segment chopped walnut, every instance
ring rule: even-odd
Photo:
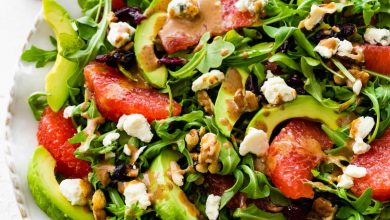
[[[195,168],[196,170],[197,171],[201,173],[207,173],[208,169],[208,164],[204,163],[201,163],[197,164]]]
[[[211,165],[208,166],[208,170],[211,174],[215,174],[219,172],[221,168],[221,166],[219,162],[217,161],[215,161],[209,164]]]
[[[201,105],[203,107],[207,114],[212,115],[214,114],[214,105],[207,92],[203,90],[197,92],[197,100],[200,106]]]
[[[348,70],[354,77],[362,82],[363,86],[366,86],[368,83],[370,75],[367,72],[363,71],[356,67],[352,67],[352,68]],[[350,87],[354,86],[353,85],[353,83],[349,80],[345,78],[341,78],[335,75],[333,78],[335,83],[338,85],[345,85],[345,84]]]
[[[92,200],[92,209],[94,217],[97,220],[105,220],[106,218],[106,214],[104,209],[106,205],[106,200],[104,194],[101,190],[97,190],[93,195]]]
[[[245,91],[245,96],[244,93],[240,88],[239,90],[237,90],[234,96],[234,101],[238,108],[241,112],[251,112],[255,111],[259,109],[258,99],[254,93],[250,91]]]
[[[199,138],[198,131],[196,129],[192,129],[189,131],[190,132],[186,134],[185,138],[186,146],[189,151],[193,151],[192,150],[199,142]]]
[[[198,159],[200,164],[201,163],[211,163],[217,160],[220,150],[220,144],[217,139],[217,135],[213,133],[206,133],[202,138],[200,144],[200,154]]]
[[[118,19],[115,14],[114,12],[110,12],[108,15],[107,20],[109,23],[113,22],[117,22],[118,20]]]
[[[302,29],[303,28],[310,31],[311,30],[318,24],[322,21],[326,13],[327,14],[331,14],[335,13],[337,9],[337,5],[333,2],[328,4],[323,4],[319,6],[317,5],[312,5],[310,13],[308,17],[307,17],[299,23],[298,28]]]
[[[203,137],[206,133],[206,128],[205,127],[201,127],[199,130],[199,137]]]
[[[309,214],[308,219],[314,219],[331,220],[336,212],[336,207],[332,206],[332,203],[328,200],[322,197],[320,197],[316,199],[315,200],[313,203],[312,209]]]
[[[98,164],[95,169],[96,170],[96,174],[98,179],[102,184],[104,186],[106,186],[111,182],[110,175],[111,174],[114,172],[115,168],[115,166],[110,164],[106,164],[102,163],[104,164]]]
[[[168,174],[171,178],[174,183],[178,186],[183,186],[184,182],[183,184],[184,175],[186,171],[181,169],[179,165],[178,165],[176,161],[171,161],[170,164],[170,170]]]

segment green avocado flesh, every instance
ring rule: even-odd
[[[165,23],[166,19],[166,13],[160,13],[162,12],[154,14],[150,17],[145,20],[139,25],[137,27],[134,38],[134,50],[136,57],[137,62],[142,74],[147,81],[153,86],[158,88],[162,88],[166,87],[168,72],[167,68],[165,66],[158,63],[158,59],[154,51],[154,41],[159,31]]]
[[[73,206],[62,194],[55,176],[54,170],[56,163],[54,159],[46,149],[42,147],[38,147],[35,151],[29,165],[27,177],[30,190],[34,199],[39,207],[51,218],[60,220],[64,219],[85,220],[94,219],[92,212],[89,211],[87,207],[77,206]]]
[[[65,38],[73,37],[77,38],[78,36],[76,32],[71,25],[72,21],[69,15],[63,7],[58,4],[55,0],[43,0],[43,14],[46,21],[51,27],[55,33],[58,43],[57,45],[59,53],[57,56],[55,63],[51,70],[48,73],[46,77],[46,83],[45,87],[47,95],[48,104],[54,111],[58,112],[67,100],[69,95],[69,91],[67,86],[67,82],[71,75],[76,71],[78,67],[77,63],[69,60],[60,55],[62,51],[61,44],[62,44],[60,36],[68,36]]]
[[[148,189],[148,192],[153,195],[153,201],[154,208],[157,214],[161,219],[166,220],[181,220],[185,219],[188,220],[197,219],[198,211],[194,205],[190,202],[183,191],[176,184],[172,182],[171,178],[167,174],[168,170],[170,170],[170,161],[176,161],[180,158],[180,154],[174,151],[168,150],[164,150],[152,163],[150,169],[147,173],[149,179],[150,185]]]
[[[262,130],[266,132],[269,138],[271,137],[273,131],[278,124],[286,120],[294,118],[307,118],[313,120],[319,121],[325,124],[332,129],[337,129],[350,119],[350,115],[346,113],[338,113],[329,108],[325,107],[311,96],[303,95],[299,95],[294,101],[285,103],[281,105],[269,107],[267,106],[263,107],[253,118],[249,124],[247,128],[252,127]]]
[[[217,98],[215,104],[215,117],[216,123],[221,132],[226,136],[229,137],[234,125],[242,114],[242,112],[239,112],[235,107],[234,96],[237,91],[241,90],[245,93],[245,85],[247,78],[249,74],[243,70],[239,68],[229,68],[227,71],[226,76],[219,90]]]

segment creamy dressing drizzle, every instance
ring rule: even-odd
[[[169,18],[163,28],[159,33],[160,38],[163,39],[175,38],[178,36],[186,36],[195,40],[198,40],[205,32],[209,32],[213,35],[219,35],[224,32],[223,19],[223,13],[221,4],[221,0],[198,0],[199,8],[199,14],[192,20],[176,18]]]

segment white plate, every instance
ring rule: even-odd
[[[35,203],[30,193],[27,181],[27,170],[30,159],[34,151],[37,146],[36,133],[38,123],[34,118],[27,103],[27,99],[32,92],[44,91],[44,77],[52,65],[48,65],[44,68],[35,68],[34,64],[24,62],[19,59],[17,71],[16,70],[13,88],[11,92],[11,96],[6,124],[5,147],[6,160],[8,164],[12,181],[13,183],[17,202],[23,219],[50,219],[39,208]],[[41,13],[37,16],[34,28],[31,31],[25,44],[24,49],[29,49],[31,45],[35,45],[41,48],[52,49],[53,47],[50,43],[49,38],[53,33],[48,25],[44,21]],[[81,13],[76,0],[56,0],[66,8],[73,17],[79,17]]]

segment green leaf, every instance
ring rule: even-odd
[[[376,137],[379,129],[381,114],[379,102],[375,91],[374,85],[373,83],[369,83],[371,84],[363,90],[362,93],[368,97],[371,101],[373,106],[372,107],[372,108],[375,112],[376,116],[376,122],[374,131],[370,134],[368,139],[368,143],[371,143]]]
[[[277,62],[283,64],[289,68],[300,72],[301,70],[299,65],[291,58],[287,55],[283,53],[276,53],[271,57],[269,58],[269,62]]]
[[[222,194],[220,202],[220,206],[219,209],[222,209],[234,196],[239,190],[241,187],[244,181],[244,176],[242,172],[240,170],[236,169],[233,173],[236,180],[235,184],[230,188],[228,189]]]
[[[249,167],[245,165],[241,165],[240,167],[243,171],[245,173],[249,176],[249,180],[247,184],[244,188],[241,189],[241,193],[242,192],[246,193],[248,198],[255,199],[264,198],[269,196],[270,194],[270,189],[269,184],[264,174],[260,172],[256,171],[254,171]]]
[[[216,37],[212,43],[206,47],[206,55],[196,67],[199,71],[203,73],[207,73],[210,69],[211,68],[215,68],[219,67],[222,63],[223,59],[224,59],[229,56],[234,52],[235,48],[235,46],[231,43],[223,40],[222,37]]]
[[[222,170],[218,173],[221,175],[226,175],[232,173],[236,168],[240,161],[240,158],[238,154],[235,150],[231,143],[221,134],[218,134],[218,140],[221,146],[221,149],[218,158],[219,160],[222,164]]]
[[[33,113],[35,119],[38,121],[41,119],[42,114],[44,110],[47,106],[48,105],[46,95],[46,93],[41,92],[38,92],[31,94],[28,99],[28,101],[30,108]]]
[[[345,133],[340,131],[333,130],[324,124],[322,124],[321,127],[322,129],[332,141],[336,146],[341,147],[345,147],[347,144],[349,137],[348,139],[348,134]]]
[[[233,214],[234,217],[243,220],[284,220],[286,219],[282,213],[269,213],[257,208],[253,203],[246,208],[237,208]]]
[[[46,64],[55,60],[57,55],[57,51],[56,49],[52,50],[45,50],[32,46],[31,48],[23,52],[23,53],[21,57],[22,60],[28,62],[35,62],[37,68],[44,67]]]
[[[263,26],[263,28],[267,35],[275,39],[275,42],[273,46],[272,51],[275,51],[298,29],[295,27],[290,27],[284,26],[276,28],[275,27],[267,26]]]
[[[337,211],[336,218],[339,219],[357,220],[364,220],[364,218],[359,212],[348,206],[343,206]]]

